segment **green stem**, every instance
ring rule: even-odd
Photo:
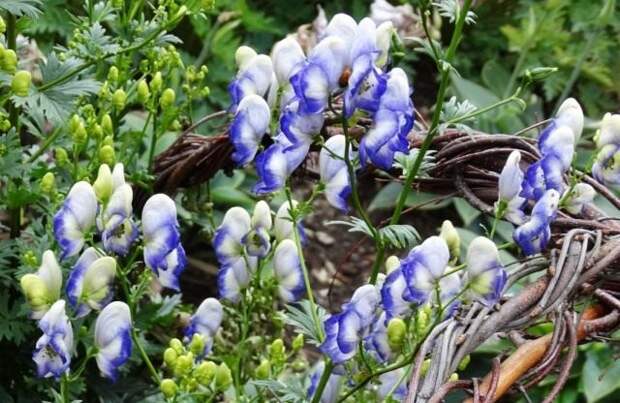
[[[437,129],[439,125],[439,121],[449,80],[450,66],[443,66],[441,72],[441,79],[436,102],[436,106],[431,125],[414,162],[412,169],[407,174],[404,186],[400,193],[396,207],[390,220],[390,226],[397,223],[409,193],[412,184],[422,164],[424,158],[430,146],[432,141],[437,134]],[[452,61],[461,38],[466,16],[471,5],[472,0],[465,0],[456,22],[455,28],[445,57],[445,60],[449,65]]]
[[[138,336],[136,328],[132,328],[132,338],[143,360],[147,366],[152,377],[155,382],[159,385],[161,381],[160,377],[143,347],[140,342]]]
[[[62,403],[67,403],[69,402],[68,389],[68,378],[67,374],[63,374],[61,378],[60,385],[60,391],[61,399]]]
[[[463,115],[448,121],[445,123],[451,124],[455,124],[475,117],[507,104],[514,102],[521,103],[522,101],[518,96],[522,90],[520,86],[511,97],[506,98],[488,106],[481,108],[477,109],[469,114]]]
[[[332,371],[333,371],[334,365],[330,359],[326,357],[325,362],[324,369],[312,399],[312,403],[319,403]]]
[[[148,167],[149,171],[151,170],[154,157],[155,149],[157,142],[157,119],[156,115],[158,110],[158,106],[154,106],[154,110],[152,126],[152,134],[150,146],[149,151],[148,163]]]
[[[58,127],[47,137],[36,152],[28,159],[28,163],[32,163],[33,162],[43,154],[56,139],[60,134],[61,133],[61,129],[62,128]]]

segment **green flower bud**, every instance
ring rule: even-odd
[[[33,267],[37,267],[39,264],[37,257],[34,251],[32,250],[28,250],[23,254],[22,258],[23,262],[27,265]]]
[[[143,104],[147,103],[150,97],[150,91],[148,85],[145,80],[140,80],[137,86],[137,97],[139,102]]]
[[[56,162],[57,165],[62,167],[63,166],[67,164],[69,160],[67,151],[63,148],[56,148],[54,151],[54,155]]]
[[[115,66],[113,66],[109,68],[107,80],[110,82],[115,83],[118,81],[119,75],[119,71],[117,67]]]
[[[536,67],[531,69],[527,69],[523,74],[525,78],[526,82],[531,83],[543,80],[547,78],[551,75],[558,71],[558,67]]]
[[[114,131],[112,120],[110,115],[106,113],[102,116],[101,121],[101,126],[105,135],[112,135]]]
[[[450,377],[449,376],[449,380],[450,382],[454,382],[458,380],[459,379],[459,375],[456,373],[452,373]]]
[[[255,378],[263,380],[269,378],[271,371],[271,364],[269,360],[265,359],[263,359],[260,364],[255,370]]]
[[[215,385],[218,390],[224,391],[231,385],[232,381],[232,377],[231,372],[229,368],[225,363],[221,363],[217,368],[215,372]]]
[[[388,343],[391,349],[397,351],[401,348],[406,336],[407,331],[407,327],[405,323],[402,319],[398,318],[392,318],[388,323],[387,329],[387,333]]]
[[[169,347],[164,350],[163,357],[164,362],[168,368],[174,368],[178,355],[176,351],[173,348]]]
[[[113,165],[115,161],[115,154],[114,149],[112,146],[108,145],[103,145],[99,150],[99,158],[102,163],[110,165]]]
[[[189,347],[190,350],[193,354],[198,355],[202,354],[204,352],[205,344],[204,336],[198,333],[195,333],[192,338]]]
[[[168,88],[163,91],[163,92],[160,98],[159,102],[162,109],[165,109],[169,108],[173,105],[175,101],[176,95],[173,89],[169,88]]]
[[[214,8],[215,4],[215,0],[202,0],[201,3],[201,8],[204,10],[210,10]]]
[[[429,359],[427,359],[423,361],[421,369],[421,374],[422,376],[426,375],[431,364],[431,360]]]
[[[102,127],[98,123],[94,123],[92,126],[91,131],[95,139],[100,140],[103,136],[103,131]]]
[[[460,254],[460,237],[457,231],[449,220],[445,220],[441,226],[441,230],[439,236],[444,239],[450,251],[451,261],[454,262],[459,258]]]
[[[48,294],[48,290],[42,278],[34,274],[25,274],[20,280],[20,285],[27,301],[33,311],[35,312],[43,310],[50,304],[50,297]]]
[[[80,121],[75,131],[72,132],[72,138],[75,145],[82,147],[81,146],[85,145],[88,138],[86,128],[85,130],[84,124]]]
[[[25,97],[28,95],[31,83],[32,78],[31,73],[25,70],[22,70],[15,73],[11,82],[11,89],[17,96],[21,97]]]
[[[2,53],[2,58],[0,58],[0,68],[5,71],[12,74],[16,71],[17,67],[17,56],[14,50],[10,49],[5,49]]]
[[[292,347],[294,351],[298,351],[302,349],[304,346],[305,342],[303,333],[300,333],[294,338],[292,343]]]
[[[0,17],[0,34],[4,33],[6,30],[6,24],[1,15]]]
[[[109,83],[106,80],[102,85],[99,92],[99,96],[100,98],[105,100],[109,99],[110,95]]]
[[[181,355],[185,353],[185,349],[181,341],[177,338],[174,338],[170,340],[169,345],[172,348],[176,351],[178,355]]]
[[[207,86],[205,86],[201,91],[201,95],[206,98],[207,97],[210,95],[210,88]]]
[[[178,9],[178,10],[176,14],[175,19],[179,19],[186,15],[188,10],[186,6],[184,5]]]
[[[293,371],[297,372],[301,372],[305,371],[307,367],[307,363],[302,359],[297,359],[292,363],[292,367]]]
[[[418,339],[422,339],[430,322],[430,318],[431,318],[429,310],[430,310],[428,306],[426,306],[418,310],[416,320],[416,325],[415,334]]]
[[[40,184],[40,188],[42,192],[49,195],[53,195],[55,192],[55,177],[53,173],[51,172],[47,172],[42,178]]]
[[[112,0],[112,6],[115,8],[119,9],[124,7],[124,0]]]
[[[112,104],[114,108],[118,111],[120,111],[124,109],[126,102],[127,96],[124,90],[122,89],[117,89],[112,96]]]
[[[276,361],[280,360],[284,361],[285,352],[285,348],[284,343],[282,339],[278,338],[278,339],[274,340],[270,346],[269,348],[269,352],[270,358]]]
[[[175,119],[170,123],[169,128],[170,131],[180,131],[182,127],[178,119]]]
[[[458,370],[460,371],[464,371],[467,367],[469,364],[471,360],[471,356],[470,355],[466,355],[461,361],[458,366]]]
[[[97,197],[100,202],[106,202],[112,194],[113,188],[113,180],[111,171],[109,165],[105,164],[101,164],[98,170],[98,176],[93,184],[93,188]]]
[[[198,365],[194,371],[194,375],[196,379],[201,385],[206,386],[210,385],[215,376],[217,370],[217,366],[214,362],[210,361],[204,361],[199,365]]]
[[[150,88],[152,92],[157,94],[161,90],[163,83],[163,81],[162,76],[160,72],[157,72],[153,77],[151,80],[150,84]]]
[[[177,391],[177,386],[174,380],[172,379],[163,379],[160,384],[160,389],[162,393],[167,399],[171,399],[172,398],[176,395]]]
[[[398,257],[396,256],[391,256],[386,259],[385,265],[386,269],[386,273],[388,274],[397,269],[400,267],[400,261]]]
[[[176,377],[182,377],[190,373],[192,369],[193,365],[194,358],[193,353],[189,352],[179,356],[176,361],[173,372]]]
[[[81,123],[81,119],[77,114],[73,114],[75,115],[72,115],[69,121],[68,128],[69,132],[72,133],[78,130],[79,126]]]
[[[114,144],[114,140],[112,136],[106,136],[102,141],[102,145],[106,145],[113,146]]]

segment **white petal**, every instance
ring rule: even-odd
[[[277,240],[281,241],[285,239],[293,239],[293,223],[290,216],[290,205],[288,201],[282,204],[277,211],[276,216],[274,223],[274,232]],[[298,202],[294,200],[292,202],[293,208],[296,208]]]
[[[95,326],[95,344],[100,349],[108,347],[109,343],[114,343],[117,338],[120,329],[127,329],[131,327],[131,315],[129,307],[126,303],[119,301],[113,301],[104,308],[102,310],[97,318]]]
[[[344,160],[346,141],[344,135],[336,135],[329,138],[322,147],[319,157],[320,175],[322,181],[327,182],[341,170],[346,164]]]
[[[251,224],[252,228],[262,228],[268,231],[271,229],[272,225],[271,209],[265,201],[261,200],[262,201],[257,202],[254,208]]]
[[[514,150],[509,156],[500,174],[498,188],[499,186],[499,195],[501,200],[509,201],[518,196],[521,190],[521,185],[524,175],[520,167],[521,154],[518,150]]]
[[[584,122],[584,118],[583,111],[579,103],[573,98],[567,98],[560,106],[556,115],[556,125],[561,126],[565,125],[570,128],[573,134],[573,142],[576,146],[580,138],[583,130]]]
[[[247,46],[242,46],[237,49],[235,56],[235,61],[240,71],[241,70],[245,70],[249,62],[257,56],[257,52],[253,49]]]
[[[43,253],[41,267],[38,269],[37,274],[44,283],[50,296],[55,300],[60,297],[60,290],[62,286],[62,272],[54,254],[51,250],[47,250]]]
[[[598,136],[597,141],[598,148],[601,148],[609,144],[620,144],[620,114],[616,114],[606,113],[601,122],[600,133]]]
[[[467,272],[474,277],[479,275],[485,271],[497,266],[499,263],[499,252],[494,242],[487,238],[480,236],[471,241],[467,251],[467,256],[466,260],[467,264]]]
[[[302,64],[305,59],[304,53],[299,43],[294,36],[288,36],[288,37],[276,43],[273,48],[272,53],[273,66],[278,82],[282,86],[288,84],[290,78]]]

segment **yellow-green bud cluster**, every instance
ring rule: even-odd
[[[407,327],[404,321],[400,318],[393,318],[388,322],[387,331],[388,344],[393,351],[400,351],[405,340],[407,332]]]
[[[17,96],[21,97],[25,97],[28,95],[30,88],[32,77],[30,72],[25,70],[20,70],[15,73],[12,79],[11,84],[11,89],[13,93]]]
[[[69,133],[71,134],[73,142],[76,146],[81,147],[85,145],[88,139],[87,132],[82,119],[78,115],[74,114],[71,118],[69,122]]]
[[[142,79],[138,82],[137,87],[137,96],[138,102],[139,102],[144,105],[149,101],[150,97],[150,90],[148,85],[146,81]]]
[[[116,111],[122,111],[126,105],[127,95],[123,89],[118,89],[113,93],[112,98],[112,105]]]
[[[56,161],[56,164],[60,167],[65,166],[69,161],[68,154],[66,150],[63,148],[59,147],[54,149],[54,157]]]
[[[105,164],[112,165],[115,163],[115,153],[114,149],[112,145],[104,144],[99,150],[99,158],[101,162]]]
[[[15,73],[17,69],[17,55],[15,51],[11,49],[7,49],[0,43],[0,69],[11,74]]]
[[[55,175],[51,172],[47,172],[42,178],[40,184],[40,188],[42,193],[49,195],[51,195],[55,194],[56,190],[55,183]]]
[[[163,379],[160,384],[160,389],[163,395],[168,399],[172,399],[177,393],[178,388],[177,385],[173,379]]]

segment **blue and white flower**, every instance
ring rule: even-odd
[[[528,221],[521,225],[514,231],[513,238],[527,256],[539,253],[544,250],[551,236],[550,225],[556,216],[560,195],[556,190],[552,189],[546,192],[536,203],[532,210],[531,216]]]
[[[557,144],[553,139],[555,131],[561,127],[565,127],[569,129],[573,135],[572,144],[576,146],[582,134],[584,123],[584,117],[582,109],[579,103],[573,98],[568,98],[559,107],[555,117],[549,125],[540,134],[538,143],[541,154],[546,155],[555,152]]]
[[[273,67],[279,86],[282,87],[289,85],[290,77],[294,75],[303,65],[305,60],[305,54],[299,43],[294,36],[289,36],[275,44],[272,50],[271,57],[273,63]]]
[[[606,113],[603,118],[601,122],[601,126],[599,131],[595,137],[595,140],[598,148],[602,148],[607,145],[612,144],[620,146],[620,114],[616,114]]]
[[[522,186],[521,196],[531,200],[538,200],[548,190],[553,189],[561,193],[565,190],[564,174],[570,168],[574,152],[574,132],[567,126],[560,126],[548,134],[544,141],[544,153],[543,150],[543,144],[540,139],[539,144],[541,148],[542,156],[541,160],[531,165],[527,171]]]
[[[272,224],[271,210],[268,204],[264,201],[260,201],[256,203],[251,220],[251,230],[242,238],[242,242],[245,246],[247,252],[249,256],[254,256],[260,258],[266,257],[271,247],[269,231],[271,230]]]
[[[240,302],[241,296],[241,291],[249,284],[250,276],[256,269],[256,260],[251,260],[249,257],[247,260],[241,259],[229,264],[220,266],[218,273],[217,280],[218,290],[220,297],[234,303]]]
[[[606,144],[598,153],[592,168],[592,174],[597,181],[616,191],[620,191],[620,145]]]
[[[336,403],[338,400],[340,389],[343,381],[342,376],[334,373],[332,373],[329,377],[321,396],[320,403]],[[307,396],[308,400],[312,400],[313,397],[323,373],[324,369],[324,362],[320,361],[315,367],[310,378],[310,384],[307,391]]]
[[[458,272],[449,272],[454,269],[448,266],[447,266],[442,276],[437,282],[438,296],[436,292],[432,294],[432,300],[436,306],[440,307],[444,318],[452,316],[460,304],[457,297],[462,289],[462,281]]]
[[[398,268],[387,275],[381,289],[381,296],[383,309],[385,310],[388,320],[394,317],[401,317],[407,314],[411,311],[411,305],[410,301],[406,300],[404,296],[408,295],[407,286],[407,281],[400,266]]]
[[[385,373],[379,376],[379,386],[377,392],[379,401],[384,401],[385,399],[392,390],[394,391],[391,396],[395,401],[404,401],[407,395],[408,390],[406,381],[407,377],[404,368],[401,368]]]
[[[393,166],[394,157],[397,152],[407,153],[409,148],[407,136],[414,124],[414,110],[410,95],[411,89],[405,72],[399,68],[395,68],[388,73],[387,87],[380,100],[378,108],[373,117],[373,126],[363,137],[360,144],[360,160],[363,166],[370,161],[379,168],[387,170]]]
[[[138,238],[138,230],[132,219],[132,210],[133,192],[130,184],[123,184],[115,189],[107,202],[98,220],[98,226],[101,232],[101,236],[104,248],[108,252],[115,253],[121,256],[127,255],[132,243]]]
[[[525,215],[522,209],[525,199],[520,196],[522,183],[524,178],[524,175],[520,167],[521,154],[518,150],[514,150],[509,156],[500,174],[498,186],[499,199],[495,207],[498,213],[509,221],[518,224],[522,223]]]
[[[228,89],[232,100],[231,111],[236,112],[237,108],[241,103],[243,99],[251,95],[255,95],[262,98],[266,98],[272,85],[274,73],[272,61],[267,55],[257,55],[251,48],[245,47],[241,47],[237,50],[236,59],[238,64],[239,70],[235,80],[229,85]]]
[[[63,204],[54,217],[53,222],[54,235],[61,249],[61,260],[78,254],[84,246],[86,236],[95,223],[98,208],[96,195],[92,187],[88,182],[81,181],[74,184],[68,194]]]
[[[336,135],[329,138],[325,143],[320,152],[319,158],[320,174],[321,180],[325,185],[325,194],[328,201],[331,205],[345,212],[349,209],[347,201],[351,193],[351,187],[348,168],[344,159],[345,153],[346,141],[344,135]],[[350,149],[349,154],[351,162],[356,156]]]
[[[118,301],[114,301],[107,305],[100,313],[96,320],[94,341],[98,351],[96,357],[97,365],[103,376],[114,381],[117,379],[119,367],[125,364],[131,355],[132,349],[132,342],[131,338],[132,324],[131,313],[129,307],[124,302]]]
[[[280,297],[284,302],[289,303],[299,300],[304,294],[306,290],[301,262],[298,249],[293,241],[288,238],[279,243],[275,250],[273,260],[274,274],[278,284],[278,290]]]
[[[563,195],[561,199],[564,199],[564,209],[571,214],[576,215],[581,214],[585,205],[592,202],[597,193],[591,185],[584,183],[578,183],[571,189],[567,190],[568,194]]]
[[[344,304],[340,313],[329,316],[325,321],[324,326],[326,338],[319,348],[325,354],[331,358],[334,363],[339,364],[350,359],[355,355],[359,342],[366,337],[375,318],[375,314],[380,298],[379,293],[374,285],[369,284],[358,288],[354,293],[349,303]]]
[[[146,264],[156,275],[162,286],[179,291],[179,277],[186,265],[186,256],[181,242],[175,202],[165,194],[155,194],[146,201],[142,214],[142,230],[144,238],[144,259]]]
[[[116,272],[116,262],[114,258],[107,256],[102,256],[97,252],[95,248],[91,247],[84,251],[76,263],[68,278],[66,290],[69,303],[75,309],[77,317],[82,317],[88,314],[92,309],[97,310],[101,310],[106,304],[110,302],[113,296],[113,283]]]
[[[42,262],[37,272],[24,275],[19,281],[31,310],[30,318],[34,319],[41,319],[48,311],[54,302],[60,298],[60,292],[62,285],[62,272],[54,254],[51,250],[47,250],[43,253]]]
[[[236,113],[230,128],[230,138],[235,150],[232,155],[233,161],[239,166],[245,166],[253,160],[258,150],[258,147],[263,137],[268,131],[271,117],[270,113],[270,109],[266,101],[258,95],[249,95],[240,100]]]
[[[373,356],[375,360],[382,363],[387,361],[391,358],[393,354],[388,341],[387,329],[388,319],[386,312],[382,312],[373,323],[370,333],[364,340],[364,348]]]
[[[431,293],[436,289],[439,281],[444,274],[450,258],[450,252],[445,240],[437,236],[433,236],[428,238],[421,244],[412,249],[408,256],[401,263],[401,269],[406,280],[407,287],[403,295],[405,300],[417,305],[421,305],[427,302]]]
[[[356,35],[351,45],[351,74],[348,80],[348,85],[344,95],[344,112],[346,117],[351,117],[356,109],[360,109],[373,114],[378,108],[380,103],[380,99],[386,89],[387,80],[384,74],[375,64],[381,52],[377,46],[377,35],[375,23],[369,18],[364,18],[359,24]]]
[[[37,366],[37,376],[43,378],[53,377],[57,379],[69,371],[73,346],[73,330],[68,317],[65,312],[65,300],[57,300],[50,308],[37,324],[43,334],[37,341],[33,355],[33,359]]]
[[[204,355],[208,355],[211,351],[213,344],[214,337],[219,329],[223,318],[223,308],[220,302],[214,298],[206,298],[200,305],[190,320],[190,324],[185,331],[185,336],[187,340],[191,340],[194,334],[199,334],[204,338],[205,344]]]
[[[485,237],[476,237],[470,244],[468,248],[466,261],[467,265],[466,274],[466,282],[473,297],[485,305],[490,306],[498,302],[501,296],[505,286],[507,278],[506,272],[500,260],[498,250],[494,242]]]
[[[296,96],[300,102],[299,111],[306,114],[321,113],[327,106],[330,93],[339,87],[339,80],[347,64],[349,57],[349,49],[346,41],[342,37],[333,35],[323,39],[311,52],[305,64],[297,73],[292,76],[290,80]]]

